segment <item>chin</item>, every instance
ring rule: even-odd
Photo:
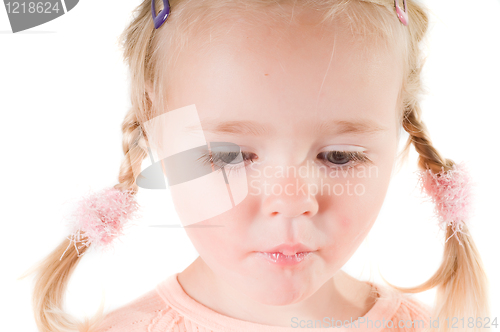
[[[302,278],[296,275],[291,277],[280,276],[276,275],[267,275],[265,278],[251,281],[249,281],[250,286],[242,291],[249,297],[255,301],[262,304],[278,306],[294,304],[303,300],[311,295],[311,286],[308,282],[310,278]]]
[[[289,305],[300,302],[310,296],[307,289],[293,289],[293,290],[282,288],[274,288],[276,289],[265,290],[261,293],[257,294],[252,294],[253,300],[259,303],[267,305],[276,306],[282,306]]]

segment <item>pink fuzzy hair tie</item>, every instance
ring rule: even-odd
[[[138,210],[139,206],[135,200],[135,196],[130,190],[124,191],[110,187],[85,197],[79,201],[70,221],[72,229],[69,237],[70,243],[61,257],[62,258],[69,247],[73,242],[79,258],[81,256],[78,250],[91,245],[102,249],[108,248],[114,239],[122,235],[124,227],[129,221],[135,217],[134,213]],[[77,247],[79,241],[82,245]]]
[[[472,184],[471,177],[463,162],[452,166],[454,167],[445,173],[443,166],[441,172],[436,174],[432,173],[431,169],[423,170],[419,171],[419,182],[421,185],[421,190],[430,196],[435,206],[434,210],[439,219],[439,225],[444,230],[444,226],[452,226],[453,233],[445,242],[454,235],[462,246],[462,243],[456,235],[457,232],[463,233],[462,228],[469,220],[472,209]]]

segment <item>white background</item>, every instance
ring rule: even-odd
[[[106,1],[84,0],[64,16],[28,31],[12,34],[4,6],[0,11],[0,96],[2,156],[1,173],[3,178],[0,252],[2,265],[0,313],[5,331],[36,331],[31,306],[32,278],[15,280],[27,269],[54,249],[68,233],[63,222],[68,204],[91,190],[96,191],[115,184],[123,154],[121,147],[121,123],[129,107],[128,73],[116,42],[139,0]],[[424,73],[425,85],[429,92],[423,101],[424,120],[428,127],[434,144],[445,157],[467,162],[476,183],[476,211],[470,227],[491,281],[492,317],[500,315],[500,293],[499,246],[498,188],[500,184],[497,167],[500,162],[497,143],[500,81],[500,4],[498,0],[485,0],[476,2],[459,0],[426,1],[431,10],[431,27],[426,49],[429,54]],[[87,252],[70,281],[66,295],[66,310],[80,318],[93,314],[105,292],[107,310],[115,309],[145,293],[173,273],[182,271],[198,256],[182,229],[153,228],[146,225],[162,223],[179,223],[167,192],[141,189],[137,198],[145,214],[139,225],[131,228],[110,253]],[[399,286],[414,286],[427,280],[439,266],[444,238],[432,216],[432,206],[422,201],[416,186],[417,156],[412,148],[409,161],[393,179],[380,215],[367,240],[344,268],[351,275],[365,280],[371,276],[377,282],[383,283],[377,270],[389,281]],[[430,305],[435,292],[431,290],[414,296]]]

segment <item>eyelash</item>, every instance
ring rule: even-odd
[[[344,171],[353,168],[362,164],[374,164],[371,160],[364,152],[352,151],[334,151],[329,151],[320,153],[319,155],[323,155],[327,160],[329,154],[344,154],[344,156],[349,158],[347,163],[339,166],[327,166],[333,169],[343,170]],[[205,154],[200,157],[204,165],[211,164],[209,165],[216,164],[219,160],[223,160],[222,156],[228,157],[228,153],[216,153],[212,154]],[[238,171],[247,166],[228,166],[229,164],[225,163],[227,164],[223,167],[229,171]],[[250,155],[245,152],[241,152],[243,156],[244,161],[246,162],[245,155]],[[335,165],[334,163],[327,161],[327,163]],[[253,163],[253,158],[250,158],[251,163]],[[218,168],[218,172],[220,172],[222,168]]]

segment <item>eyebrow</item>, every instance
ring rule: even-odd
[[[223,135],[246,136],[254,136],[256,137],[269,136],[276,133],[276,129],[273,125],[259,123],[259,122],[245,120],[245,121],[234,120],[223,122],[204,122],[203,130],[211,133]],[[367,135],[371,136],[387,130],[387,128],[382,126],[375,122],[370,120],[355,121],[339,120],[331,120],[322,122],[312,129],[319,135],[324,136],[322,135],[336,136],[349,134],[354,135]],[[193,131],[200,127],[191,126],[186,128],[189,131]]]
[[[366,135],[370,136],[381,133],[389,129],[371,120],[352,121],[342,120],[335,120],[333,121],[329,121],[323,122],[316,128],[320,135],[333,135],[333,136],[349,134],[356,135]]]

